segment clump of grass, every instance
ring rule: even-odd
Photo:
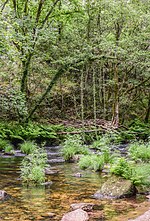
[[[137,186],[145,186],[143,185],[150,187],[150,164],[142,163],[140,164],[135,164],[132,170],[132,177],[131,175],[130,179],[136,187]]]
[[[93,148],[100,150],[105,147],[109,145],[111,141],[110,138],[111,137],[107,134],[104,135],[99,137],[98,136],[97,140],[94,141],[92,145],[92,149]]]
[[[13,155],[14,151],[13,147],[9,142],[9,141],[2,139],[0,139],[0,150],[4,150],[5,153],[12,153]]]
[[[36,148],[37,147],[35,143],[30,141],[25,141],[24,143],[20,144],[20,149],[23,153],[28,154],[32,153]]]
[[[115,162],[111,165],[110,172],[118,176],[120,176],[126,179],[131,180],[131,181],[134,185],[135,186],[140,186],[144,185],[146,186],[150,186],[150,165],[144,163],[138,164],[133,161],[128,161],[123,157],[119,158],[118,158],[116,162]]]
[[[117,159],[116,160],[111,166],[110,171],[110,172],[114,174],[125,178],[125,179],[129,179],[130,178],[132,173],[132,169],[131,165],[127,160],[126,158],[122,157]]]
[[[14,149],[12,145],[7,145],[9,146],[6,146],[4,150],[6,154],[7,153],[14,154],[14,152],[15,154]]]
[[[143,162],[148,162],[150,159],[150,142],[146,144],[138,142],[134,142],[136,143],[132,143],[129,147],[129,156],[133,159],[137,161],[138,160],[145,161]]]
[[[93,155],[89,155],[81,157],[81,159],[79,161],[79,167],[82,169],[88,169],[86,168],[96,171],[101,171],[103,168],[104,164],[104,160],[103,156],[94,155],[93,153]]]
[[[9,141],[2,139],[0,139],[0,150],[4,150],[7,146],[11,146],[9,142]]]
[[[42,148],[38,148],[38,147],[34,149],[33,149],[32,153],[31,153],[24,158],[21,164],[21,177],[24,183],[33,184],[40,184],[45,181],[45,169],[47,166],[47,155],[44,149]]]
[[[89,151],[87,147],[85,147],[81,138],[79,135],[74,135],[72,136],[68,136],[64,142],[62,150],[62,154],[65,160],[66,161],[70,161],[73,157],[74,156],[77,154],[85,154],[83,155],[89,154]]]

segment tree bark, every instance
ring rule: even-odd
[[[150,112],[150,92],[149,95],[148,105],[145,118],[144,122],[147,123],[149,122]]]

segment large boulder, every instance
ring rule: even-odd
[[[107,198],[108,199],[114,198],[115,199],[121,198],[128,197],[132,196],[136,194],[136,189],[131,182],[132,181],[126,180],[124,179],[119,177],[113,176],[109,178],[108,179],[103,185],[102,185],[100,190],[99,190],[94,194],[94,198],[99,199]]]
[[[88,215],[86,211],[85,213],[85,211],[81,209],[76,209],[78,210],[75,210],[64,215],[62,219],[60,220],[63,221],[88,221],[89,220],[89,216]]]

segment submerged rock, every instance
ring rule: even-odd
[[[51,212],[50,212],[48,213],[47,213],[49,217],[50,218],[54,218],[52,217],[56,216],[56,214]]]
[[[128,197],[132,196],[136,194],[136,189],[131,182],[132,181],[126,180],[124,179],[119,177],[113,176],[111,178],[107,178],[109,179],[102,185],[101,189],[96,192],[93,197],[97,199],[101,199],[105,198],[109,199],[113,198],[116,199],[121,198]]]
[[[10,196],[11,195],[7,194],[7,192],[3,190],[0,190],[0,200],[5,200],[9,198]]]
[[[53,184],[53,182],[51,181],[47,181],[49,182],[45,182],[40,185],[46,186],[49,186]]]
[[[59,171],[58,170],[54,170],[47,168],[45,170],[45,174],[48,175],[53,175],[58,174]]]
[[[73,156],[71,160],[71,162],[78,162],[81,158],[81,157],[85,156],[82,154],[77,154]]]
[[[96,204],[90,203],[74,203],[73,205],[72,203],[70,207],[74,210],[81,209],[85,211],[89,211],[93,210],[93,209],[95,205]]]
[[[86,211],[85,213],[85,211],[81,209],[76,209],[78,210],[75,210],[64,215],[62,219],[60,220],[63,221],[88,221],[89,220],[89,216],[88,215]]]
[[[73,174],[73,177],[82,177],[82,174],[78,172],[78,173]]]

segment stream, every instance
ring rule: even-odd
[[[23,186],[20,177],[20,163],[24,156],[18,150],[14,156],[6,155],[0,156],[0,190],[4,190],[12,196],[8,200],[0,201],[0,220],[8,220],[15,221],[19,220],[24,221],[30,220],[41,221],[46,221],[50,220],[55,221],[60,221],[64,213],[70,211],[70,204],[84,202],[94,203],[100,205],[100,209],[91,215],[90,221],[100,221],[104,220],[113,221],[126,221],[130,218],[133,218],[140,214],[145,212],[149,208],[150,204],[146,199],[145,196],[139,196],[127,199],[111,200],[97,200],[92,198],[92,196],[99,188],[101,183],[103,183],[106,177],[88,170],[82,171],[79,169],[77,164],[71,163],[65,163],[59,152],[61,147],[46,147],[50,164],[52,169],[58,170],[58,174],[48,175],[48,179],[52,181],[52,186],[29,187]],[[74,176],[77,172],[81,173],[82,177],[76,177]],[[50,218],[52,212],[54,216]]]

